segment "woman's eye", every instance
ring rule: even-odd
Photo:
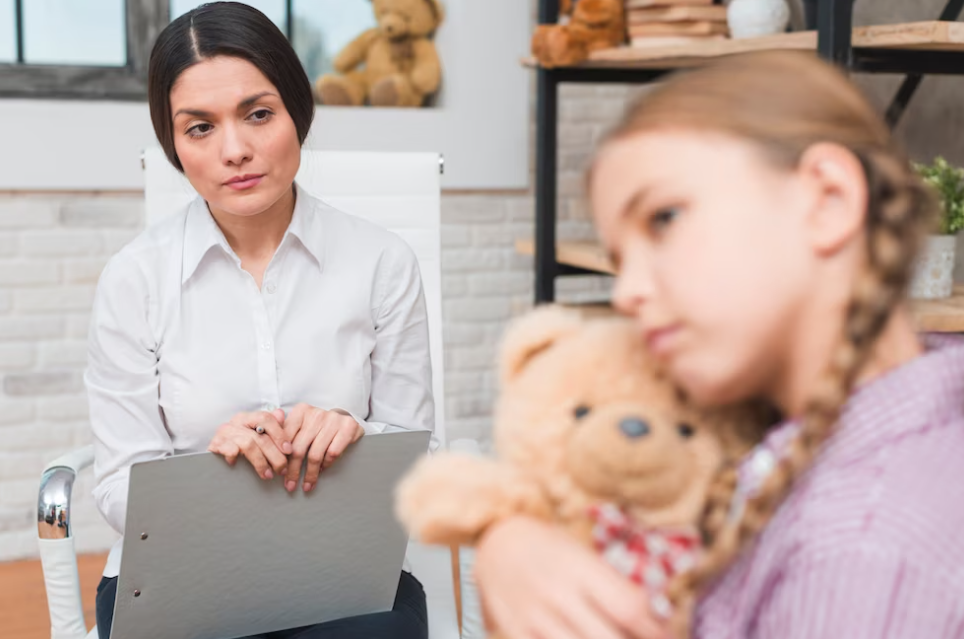
[[[574,415],[578,421],[582,419],[592,411],[588,406],[582,405],[576,407],[574,411]]]
[[[694,428],[691,425],[683,423],[678,425],[677,428],[678,432],[683,439],[688,439],[694,436],[695,432]]]
[[[190,128],[187,132],[190,137],[198,138],[203,137],[213,128],[211,124],[205,123],[201,123]]]
[[[268,109],[261,109],[252,113],[249,117],[252,121],[257,122],[262,122],[268,120],[272,114]]]
[[[664,232],[679,215],[680,212],[678,208],[673,207],[660,210],[653,215],[649,220],[649,224],[651,231],[658,234]]]

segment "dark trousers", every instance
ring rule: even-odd
[[[419,581],[408,572],[402,572],[392,611],[342,619],[316,625],[268,633],[248,639],[427,639],[428,633],[426,601],[424,591]],[[118,579],[104,577],[98,586],[96,600],[96,620],[100,639],[109,639]]]

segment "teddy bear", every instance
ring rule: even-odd
[[[374,12],[378,22],[377,27],[367,30],[350,43],[338,54],[333,63],[336,73],[322,75],[316,83],[317,94],[322,104],[334,106],[361,106],[367,101],[373,106],[394,107],[420,107],[425,103],[425,98],[438,90],[441,79],[441,66],[436,47],[430,38],[444,19],[444,10],[439,0],[372,0]]]
[[[472,546],[493,523],[519,513],[554,522],[600,553],[618,570],[649,591],[654,611],[668,616],[670,605],[665,589],[672,576],[692,565],[702,548],[698,524],[706,502],[707,492],[726,455],[740,456],[762,437],[760,410],[740,407],[709,410],[697,408],[668,380],[648,353],[639,331],[631,321],[613,316],[587,318],[567,309],[546,305],[515,321],[504,337],[500,365],[500,393],[495,410],[493,433],[495,459],[445,452],[419,461],[396,489],[396,515],[411,535],[425,543]]]
[[[560,6],[560,13],[566,23],[555,25],[539,25],[533,35],[531,49],[540,65],[546,68],[575,65],[587,59],[592,51],[620,46],[625,42],[627,35],[624,0],[563,0]]]

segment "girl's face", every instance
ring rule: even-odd
[[[599,232],[618,269],[613,298],[618,311],[636,318],[650,348],[676,380],[700,402],[715,403],[735,401],[767,392],[768,385],[785,376],[784,363],[815,279],[813,250],[803,238],[808,237],[807,213],[814,203],[812,189],[793,171],[777,168],[754,146],[723,134],[666,130],[638,133],[610,142],[602,150],[594,168],[591,186],[593,210]]]
[[[277,88],[252,64],[239,58],[219,56],[198,63],[185,70],[176,81],[170,93],[175,149],[188,179],[212,210],[240,216],[252,216],[262,212],[291,192],[291,187],[300,164],[300,146],[294,122],[287,111]]]

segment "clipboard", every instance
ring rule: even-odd
[[[111,635],[111,639],[231,639],[392,609],[409,538],[393,516],[393,487],[429,445],[429,431],[404,431],[365,436],[351,446],[337,463],[323,472],[316,487],[307,496],[300,488],[289,495],[280,478],[262,481],[243,460],[232,468],[222,458],[211,453],[190,454],[135,464],[131,470],[126,528]]]

